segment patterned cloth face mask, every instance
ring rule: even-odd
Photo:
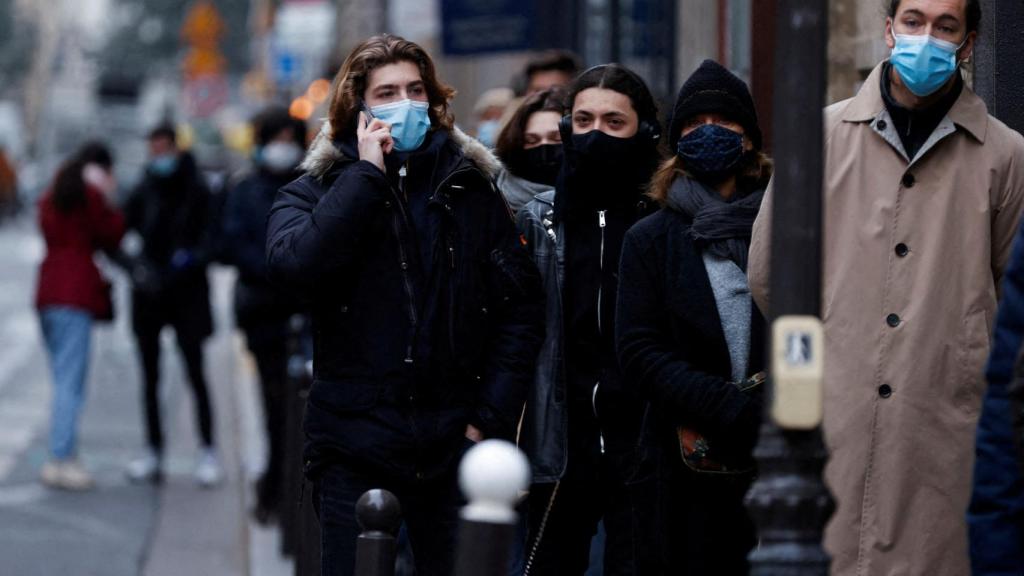
[[[732,174],[744,155],[743,136],[727,128],[714,124],[704,124],[680,139],[677,146],[677,153],[683,161],[685,169],[696,177],[715,179]]]

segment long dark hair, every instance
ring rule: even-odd
[[[86,184],[83,178],[83,171],[86,165],[95,164],[109,172],[113,164],[113,158],[108,148],[102,143],[93,141],[86,143],[64,162],[58,170],[55,178],[53,190],[53,202],[58,211],[65,213],[69,213],[85,205],[85,196]]]
[[[612,90],[628,97],[641,122],[646,122],[660,131],[660,125],[658,121],[658,109],[654,98],[647,85],[641,77],[631,70],[617,63],[611,63],[593,67],[585,71],[570,84],[564,108],[570,113],[574,109],[576,97],[583,91],[590,88],[602,88]]]

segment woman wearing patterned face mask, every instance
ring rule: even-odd
[[[752,302],[745,272],[752,228],[771,170],[771,163],[761,151],[761,135],[751,95],[743,81],[709,59],[683,85],[674,108],[668,138],[677,154],[664,163],[652,180],[650,195],[662,205],[662,210],[633,227],[626,235],[622,254],[616,330],[619,358],[625,377],[650,404],[650,445],[661,461],[659,489],[664,521],[656,526],[662,548],[658,574],[739,575],[748,573],[747,554],[756,542],[754,528],[742,501],[754,474],[752,452],[760,423],[765,319]]]
[[[506,168],[498,177],[497,184],[513,212],[517,212],[538,195],[546,192],[553,191],[562,162],[563,154],[559,124],[563,114],[565,94],[562,89],[556,87],[528,96],[510,119],[498,137],[496,151]]]

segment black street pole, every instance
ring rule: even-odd
[[[989,112],[1013,129],[1024,134],[1024,99],[1019,95],[1024,94],[1024,59],[1019,56],[1024,53],[1024,2],[1008,2],[1004,0],[982,0],[982,24],[974,54],[975,63],[974,88],[985,101]],[[1015,378],[1008,390],[1014,407],[1015,429],[1018,435],[1018,451],[1020,463],[1024,466],[1024,382],[1019,378]],[[1024,357],[1018,359],[1016,374],[1020,374],[1024,361]]]
[[[777,4],[774,92],[774,152],[776,160],[773,189],[771,264],[772,321],[787,317],[810,317],[810,322],[820,327],[821,283],[822,197],[824,165],[822,113],[827,85],[828,2],[824,0],[779,0]],[[812,424],[799,430],[782,428],[776,424],[769,399],[760,440],[755,452],[759,465],[759,477],[747,496],[747,504],[758,527],[760,544],[750,556],[752,576],[827,576],[830,562],[821,545],[822,531],[832,511],[832,502],[820,476],[827,457],[818,425]],[[768,395],[780,394],[782,364],[774,354]],[[820,355],[820,340],[796,331],[796,343],[812,351],[801,353]]]
[[[1015,130],[1024,133],[1024,98],[1020,98],[1024,90],[1024,58],[1020,57],[1024,50],[1024,2],[1011,2],[1004,0],[982,0],[982,23],[974,53],[975,65],[974,86],[977,93],[985,100],[989,112]]]

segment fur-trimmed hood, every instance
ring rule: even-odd
[[[300,165],[300,169],[318,179],[325,175],[335,163],[345,159],[345,154],[332,142],[332,135],[333,131],[329,120],[325,120],[318,134],[314,139],[309,148],[304,159]],[[502,164],[495,154],[480,142],[461,131],[458,127],[454,127],[449,134],[453,143],[459,147],[465,157],[474,163],[477,167],[489,180],[494,181],[504,169]]]

